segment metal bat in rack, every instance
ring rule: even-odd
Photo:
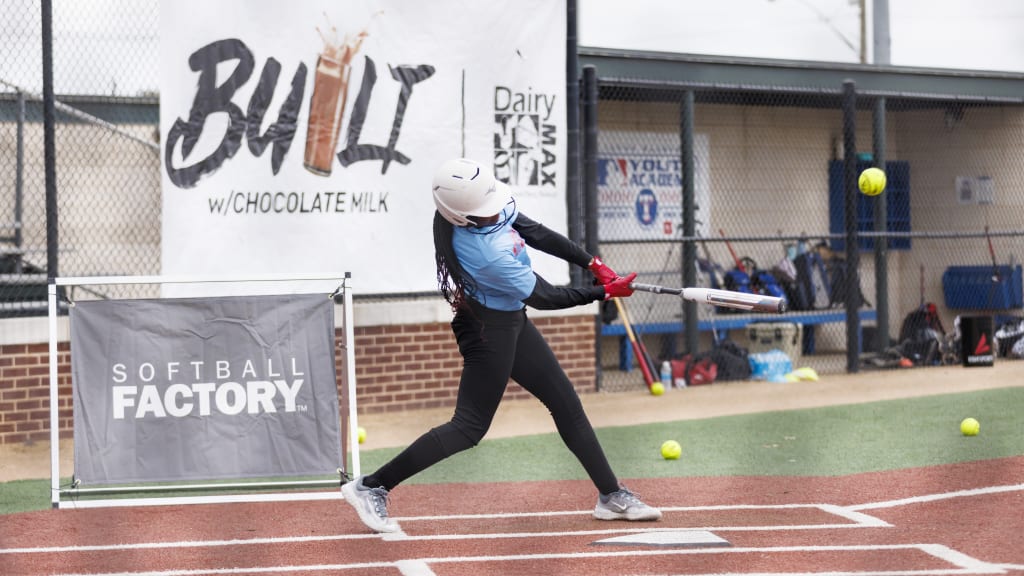
[[[707,288],[673,288],[656,285],[638,283],[634,283],[630,285],[634,290],[660,294],[662,293],[680,296],[685,300],[706,303],[717,306],[757,312],[784,313],[787,309],[785,298]]]

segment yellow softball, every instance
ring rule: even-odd
[[[661,454],[664,459],[669,460],[675,460],[680,458],[682,450],[681,446],[676,440],[666,440],[661,446]]]
[[[980,423],[974,418],[965,418],[961,423],[960,427],[961,433],[965,436],[974,436],[978,434],[980,430]]]
[[[871,167],[863,171],[860,175],[858,181],[858,185],[861,192],[868,196],[877,196],[883,192],[887,183],[887,179],[884,171],[876,167]]]

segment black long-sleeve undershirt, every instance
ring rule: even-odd
[[[512,225],[528,245],[532,247],[577,265],[583,268],[587,267],[592,258],[586,251],[560,233],[556,232],[520,213]],[[582,288],[553,286],[542,277],[535,273],[536,283],[533,291],[528,298],[522,300],[525,304],[534,308],[551,310],[568,308],[604,299],[605,291],[603,286],[594,286]]]
[[[588,266],[592,256],[575,243],[563,235],[548,228],[542,224],[531,219],[520,212],[512,226],[526,242],[530,246],[584,268]]]
[[[605,288],[599,285],[584,288],[562,287],[553,286],[542,277],[535,273],[536,283],[533,291],[530,296],[522,301],[527,305],[537,309],[544,309],[548,310],[563,309],[605,299]]]

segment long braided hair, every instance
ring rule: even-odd
[[[433,223],[433,232],[435,251],[435,257],[438,286],[442,295],[455,311],[467,306],[467,298],[477,293],[477,285],[474,279],[464,271],[454,251],[453,242],[454,226],[443,217],[439,212],[435,211]]]

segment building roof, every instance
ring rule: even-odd
[[[981,104],[1024,104],[1024,73],[940,69],[808,61],[779,60],[580,47],[578,53],[578,67],[594,66],[601,86],[646,86],[652,89],[698,90],[704,93],[767,93],[792,92],[800,94],[840,95],[845,80],[854,80],[858,95],[922,101],[937,100],[947,104],[951,101]]]

